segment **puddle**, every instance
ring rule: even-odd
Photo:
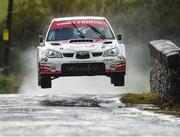
[[[99,102],[98,100],[89,98],[77,98],[75,99],[68,99],[56,100],[52,100],[48,99],[40,102],[42,103],[40,104],[47,106],[55,106],[70,107],[100,107]]]
[[[75,98],[69,97],[63,98],[59,97],[55,96],[57,97],[50,97],[44,100],[40,101],[40,104],[44,106],[52,106],[69,107],[109,107],[114,106],[119,107],[121,103],[119,100],[118,102],[119,98],[105,97],[101,98],[103,97],[97,97],[99,96],[93,97],[94,96],[90,97],[73,97]]]

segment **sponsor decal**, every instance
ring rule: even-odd
[[[76,53],[82,56],[89,54],[89,52],[84,51],[80,51]]]
[[[91,48],[96,46],[93,44],[86,44],[84,47]]]
[[[72,25],[74,24],[78,27],[83,27],[87,26],[87,24],[91,25],[91,26],[103,28],[107,28],[108,26],[107,22],[104,20],[68,20],[66,21],[57,21],[53,22],[50,29],[52,30],[60,28],[71,28],[75,27]]]
[[[70,48],[81,48],[83,46],[79,44],[80,45],[76,44],[77,45],[73,44],[75,45],[70,45]]]
[[[69,48],[83,48],[81,47],[91,48],[95,47],[95,44],[82,44],[84,45],[78,44],[74,44],[69,46],[71,47]]]

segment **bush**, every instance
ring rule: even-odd
[[[17,79],[13,76],[7,76],[9,77],[1,75],[0,76],[0,94],[6,94],[4,93],[8,94],[13,93],[17,93],[17,90],[19,86],[18,87]]]

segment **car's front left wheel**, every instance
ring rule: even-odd
[[[41,86],[41,77],[38,73],[38,86]]]

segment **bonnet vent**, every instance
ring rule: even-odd
[[[107,41],[102,44],[112,44],[112,41]]]
[[[51,45],[60,45],[60,43],[51,43]]]
[[[73,39],[68,42],[70,43],[86,43],[87,42],[88,43],[92,43],[94,41],[91,39]]]

